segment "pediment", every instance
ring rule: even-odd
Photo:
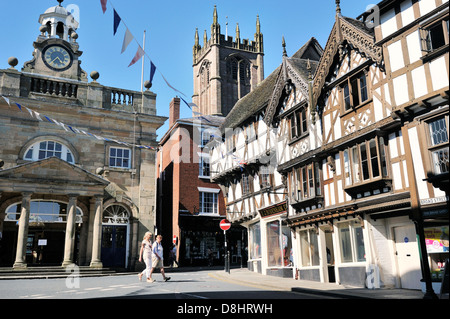
[[[23,164],[7,169],[0,171],[0,190],[11,190],[22,188],[26,186],[27,188],[44,189],[52,188],[60,186],[66,189],[87,189],[102,188],[106,187],[110,182],[77,166],[69,163],[56,157],[49,158]]]
[[[364,23],[360,21],[345,17],[338,16],[330,34],[321,59],[317,68],[314,78],[313,92],[312,96],[316,104],[326,80],[335,61],[335,57],[340,54],[340,50],[345,41],[346,42],[370,59],[380,65],[383,65],[383,59],[382,48],[375,44],[375,38],[372,31],[365,27]]]

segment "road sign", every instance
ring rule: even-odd
[[[228,220],[224,219],[220,221],[220,228],[225,231],[229,230],[231,226],[231,224]]]

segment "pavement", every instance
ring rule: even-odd
[[[223,267],[191,267],[169,268],[165,269],[166,273],[176,272],[197,271],[208,271],[209,276],[218,280],[241,285],[262,289],[274,291],[288,291],[348,299],[424,299],[424,293],[420,290],[416,290],[392,288],[373,289],[349,287],[332,283],[322,283],[313,281],[301,280],[265,275],[251,271],[246,268],[233,268],[228,272],[224,271]],[[60,267],[56,267],[44,269],[36,267],[37,268],[29,268],[24,271],[17,271],[10,268],[0,268],[0,280],[13,279],[39,279],[64,278],[73,273],[67,271]],[[80,271],[76,274],[82,277],[97,276],[109,276],[129,274],[131,272],[114,271],[106,269],[93,270],[88,267],[80,267]],[[438,296],[440,292],[435,292]]]
[[[216,279],[232,283],[270,290],[279,291],[289,291],[341,298],[350,299],[424,299],[424,294],[421,290],[399,289],[393,288],[373,289],[349,287],[332,283],[322,283],[313,281],[301,280],[296,280],[292,278],[286,278],[264,275],[250,271],[245,268],[239,268],[235,269],[231,269],[229,274],[223,270],[210,272],[209,276]]]

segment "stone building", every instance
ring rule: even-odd
[[[221,34],[221,28],[218,19],[217,8],[214,6],[213,21],[209,40],[205,29],[203,40],[203,48],[200,44],[198,30],[196,30],[193,51],[193,74],[194,92],[192,100],[200,109],[194,110],[204,115],[219,115],[226,116],[237,101],[252,90],[264,79],[263,50],[263,37],[259,17],[257,17],[256,30],[253,42],[246,39],[241,40],[239,25],[236,26],[236,36],[234,40],[231,36]]]
[[[0,70],[0,229],[0,265],[22,268],[32,265],[73,265],[100,267],[116,267],[134,269],[139,249],[138,244],[146,230],[154,231],[156,198],[155,179],[156,131],[167,118],[156,116],[156,95],[148,90],[140,92],[104,86],[98,82],[99,74],[95,71],[90,74],[93,81],[89,82],[87,74],[80,66],[82,52],[79,48],[77,31],[78,23],[62,5],[49,8],[39,17],[39,34],[34,44],[33,58],[24,64],[20,72],[14,67],[19,63],[14,57],[9,60],[10,68]]]

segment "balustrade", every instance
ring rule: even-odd
[[[121,105],[130,105],[130,106],[134,105],[134,94],[131,92],[113,89],[111,92],[111,102],[112,104]]]
[[[43,94],[60,97],[72,97],[76,98],[77,96],[78,86],[79,85],[65,82],[60,82],[52,80],[47,79],[31,78],[31,83],[30,92],[38,93]]]

